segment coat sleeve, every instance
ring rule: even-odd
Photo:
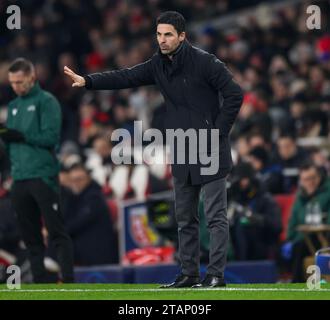
[[[48,148],[52,148],[56,146],[59,142],[60,138],[61,124],[61,109],[59,104],[56,98],[52,96],[48,96],[48,97],[44,99],[40,108],[40,131],[31,133],[29,132],[24,133],[26,143],[40,147]]]
[[[130,88],[147,85],[151,85],[155,84],[151,62],[151,58],[150,60],[132,67],[119,70],[109,71],[98,73],[91,74],[84,77],[86,82],[86,89],[102,90],[106,90],[121,89]]]
[[[224,63],[220,61],[217,57],[213,55],[209,55],[204,69],[206,73],[206,78],[208,82],[215,90],[219,91],[223,98],[223,104],[215,121],[215,125],[219,130],[221,135],[228,136],[234,122],[240,109],[242,102],[243,98],[243,94],[242,90],[238,84],[234,81],[231,72],[227,68]]]

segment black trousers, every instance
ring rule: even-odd
[[[17,216],[19,226],[23,239],[28,251],[31,269],[35,283],[43,283],[47,282],[47,278],[44,263],[45,248],[42,234],[41,232],[43,220],[48,231],[50,241],[54,244],[59,264],[61,268],[61,280],[68,283],[74,282],[73,267],[73,246],[70,238],[64,227],[64,222],[62,214],[60,210],[60,199],[59,194],[41,179],[36,178],[14,182],[12,190],[12,203]]]
[[[174,177],[175,207],[175,213],[178,226],[179,254],[181,265],[181,272],[186,275],[191,276],[199,276],[200,268],[199,225],[198,204],[200,191],[203,190],[204,194],[204,209],[207,226],[210,236],[209,263],[207,267],[207,274],[218,276],[223,276],[226,263],[227,251],[229,236],[229,229],[227,215],[227,203],[226,178],[216,179],[210,182],[200,185],[191,185],[190,176],[186,182],[180,181]]]

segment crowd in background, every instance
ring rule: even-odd
[[[306,25],[308,2],[295,2],[273,11],[271,1],[256,8],[255,14],[247,18],[240,15],[239,9],[256,4],[260,1],[179,0],[175,1],[147,0],[135,1],[58,1],[34,0],[20,4],[22,12],[22,31],[0,31],[0,123],[5,121],[7,103],[14,97],[7,80],[7,69],[11,61],[18,57],[25,57],[34,61],[41,86],[55,95],[61,103],[63,118],[62,135],[58,153],[62,166],[60,177],[63,199],[69,209],[65,213],[72,239],[88,237],[87,242],[104,243],[101,251],[110,252],[114,245],[113,234],[116,230],[116,213],[105,214],[112,208],[106,204],[108,200],[121,200],[133,198],[143,201],[152,193],[171,190],[172,186],[169,165],[113,165],[110,155],[113,145],[109,138],[115,128],[125,128],[133,134],[134,120],[143,120],[143,130],[151,127],[163,130],[162,115],[166,110],[162,98],[156,87],[145,87],[116,91],[89,91],[72,88],[70,79],[62,74],[65,65],[81,74],[128,67],[148,59],[157,49],[155,34],[155,19],[162,10],[176,9],[185,16],[189,25],[203,23],[198,32],[187,32],[187,38],[194,45],[214,54],[226,64],[245,93],[242,107],[231,134],[234,168],[229,180],[228,198],[233,260],[274,259],[278,254],[281,241],[286,243],[284,256],[288,256],[289,243],[295,243],[295,236],[281,237],[283,226],[281,208],[276,200],[279,195],[297,195],[300,207],[305,207],[314,196],[325,192],[318,208],[321,213],[327,215],[322,222],[330,223],[330,192],[328,179],[330,167],[330,129],[330,34],[325,32],[329,26],[329,3],[320,0],[322,28],[309,30]],[[81,239],[77,242],[76,265],[86,265],[116,262],[115,254],[103,255],[104,261],[94,256],[97,252],[92,244],[84,245]],[[1,181],[0,196],[6,200],[10,192],[10,176],[4,151],[0,151]],[[312,167],[317,164],[318,183],[314,184],[313,193],[301,189],[302,175]],[[234,29],[218,28],[207,22],[215,18],[219,19],[229,13],[236,13]],[[2,231],[2,219],[15,230],[10,215],[6,218],[3,212],[10,211],[9,206],[2,205],[0,215],[0,249],[8,231]],[[305,209],[298,212],[295,204],[296,222],[304,223]],[[0,5],[0,11],[12,2],[3,0]],[[79,253],[90,246],[91,255]],[[98,229],[108,240],[97,238]]]

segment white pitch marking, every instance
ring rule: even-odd
[[[308,289],[280,288],[259,288],[261,289],[255,288],[200,288],[196,289],[186,288],[177,288],[175,289],[16,289],[18,290],[12,289],[0,289],[0,293],[3,292],[167,292],[169,291],[174,292],[178,292],[182,290],[185,291],[195,292],[202,291],[262,291],[285,292],[330,292],[330,289],[320,289],[312,290]]]

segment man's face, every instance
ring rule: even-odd
[[[87,186],[89,185],[91,180],[89,176],[85,170],[78,168],[79,169],[74,169],[70,171],[69,176],[71,188],[71,191],[75,194],[79,194],[83,191],[84,191]]]
[[[107,140],[102,138],[98,138],[100,139],[96,139],[93,144],[93,147],[97,154],[98,154],[103,158],[109,157],[111,153],[111,148]]]
[[[173,25],[167,24],[158,24],[157,27],[157,40],[162,54],[170,55],[171,53],[175,51],[180,44],[185,38],[185,32],[183,32],[179,35],[175,28],[174,29]]]
[[[248,157],[247,155],[247,160],[252,166],[255,170],[255,171],[259,171],[262,170],[263,166],[262,160],[261,162],[258,158],[257,158],[251,155],[249,155]]]
[[[243,191],[247,190],[250,185],[250,179],[245,177],[243,178],[241,178],[239,182],[239,187],[241,191]]]
[[[23,96],[27,94],[31,89],[34,84],[35,80],[35,76],[33,72],[29,74],[27,72],[27,74],[22,71],[18,71],[16,72],[9,72],[8,75],[9,82],[16,95],[21,96]]]
[[[301,171],[300,176],[300,184],[301,186],[305,191],[308,195],[312,195],[316,191],[320,184],[321,180],[321,178],[319,174],[315,168],[309,168],[311,169]]]
[[[266,143],[264,138],[262,136],[258,135],[253,135],[255,136],[250,137],[249,142],[249,147],[252,149],[256,147],[262,146],[260,147],[266,147]]]
[[[284,137],[279,139],[277,145],[279,154],[282,159],[287,160],[291,158],[295,155],[297,150],[295,142],[290,138],[288,137]]]

